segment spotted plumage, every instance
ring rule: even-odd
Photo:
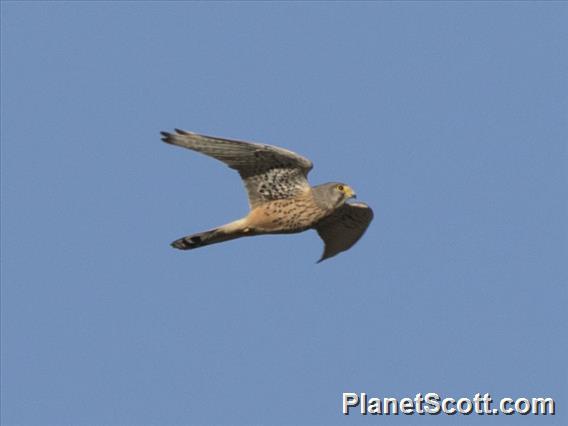
[[[267,234],[281,234],[302,232],[308,229],[315,229],[323,240],[325,246],[321,261],[348,249],[354,245],[364,233],[373,217],[373,213],[370,207],[363,203],[348,203],[348,199],[356,197],[354,191],[346,184],[333,182],[313,187],[307,182],[307,176],[313,165],[311,161],[289,150],[269,145],[238,141],[201,135],[176,129],[175,133],[162,132],[162,140],[167,143],[187,148],[218,159],[239,172],[246,188],[251,212],[246,217],[214,229],[180,238],[172,243],[173,247],[184,250],[190,249],[247,236]]]

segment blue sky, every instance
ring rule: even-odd
[[[2,2],[1,78],[2,254],[2,425],[279,424],[566,424],[567,378],[567,189],[568,9],[566,3],[218,3]],[[243,239],[184,253],[168,247],[175,238],[244,216],[248,204],[237,174],[211,159],[161,143],[158,131],[175,128],[284,146],[313,159],[312,184],[338,180],[349,183],[375,211],[375,219],[364,238],[352,250],[316,266],[323,247],[316,233]],[[458,397],[490,392],[494,397],[549,396],[556,398],[560,412],[554,417],[423,416],[379,418],[341,415],[341,392],[366,392],[370,395],[400,397],[429,392]]]

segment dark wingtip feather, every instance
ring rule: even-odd
[[[175,128],[176,133],[183,135],[185,135],[189,134],[189,132],[181,129]]]
[[[172,134],[164,131],[162,131],[160,132],[161,136],[161,140],[166,143],[171,144],[172,144]]]

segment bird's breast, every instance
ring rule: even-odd
[[[259,233],[287,233],[300,232],[310,228],[316,223],[326,216],[327,212],[323,210],[314,202],[312,197],[302,197],[295,199],[284,199],[271,201],[260,205],[251,210],[247,218],[247,225]]]

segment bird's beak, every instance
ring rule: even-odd
[[[348,187],[347,187],[345,192],[348,199],[349,198],[354,198],[354,200],[357,196],[355,192],[354,192],[352,188]]]

